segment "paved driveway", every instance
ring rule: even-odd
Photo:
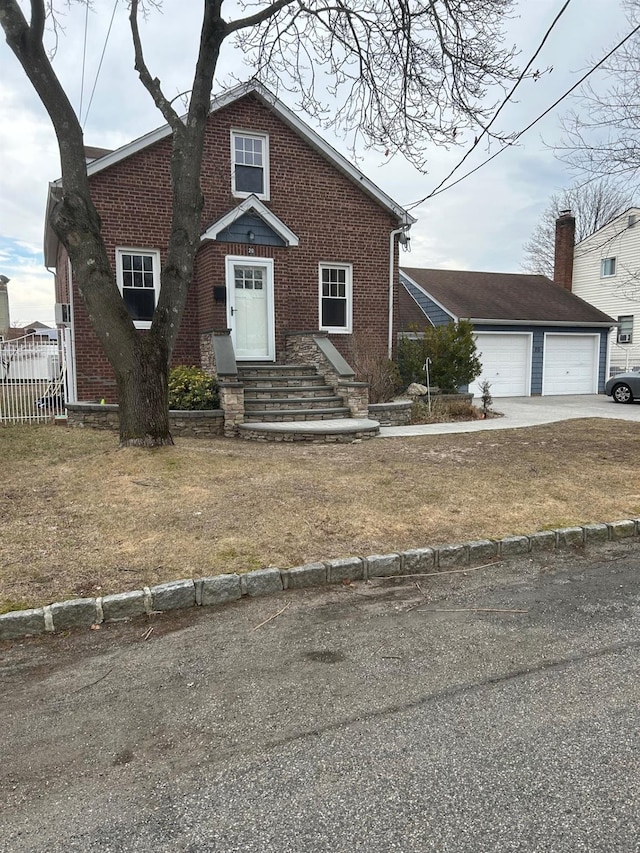
[[[494,401],[493,410],[502,413],[504,417],[480,421],[404,426],[406,427],[383,427],[380,431],[381,437],[472,432],[487,430],[527,427],[573,419],[597,417],[640,422],[640,402],[625,405],[614,403],[610,397],[603,395],[575,395],[563,396],[500,398]]]

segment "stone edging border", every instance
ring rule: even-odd
[[[433,548],[427,547],[389,554],[347,558],[312,563],[287,569],[267,568],[241,574],[224,574],[205,578],[172,581],[134,591],[95,598],[80,598],[51,604],[41,608],[9,612],[0,616],[0,640],[7,640],[128,619],[137,616],[197,606],[221,605],[247,596],[254,597],[300,588],[394,576],[423,574],[466,566],[499,558],[517,557],[536,552],[591,545],[640,536],[640,518],[607,523],[597,523],[538,532],[528,536],[508,536],[498,540],[487,539]]]

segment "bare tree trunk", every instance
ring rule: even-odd
[[[167,381],[168,377],[168,359],[165,349],[151,338],[140,338],[140,346],[135,349],[128,364],[119,363],[116,370],[120,417],[120,446],[131,446],[154,447],[174,444],[169,430]]]

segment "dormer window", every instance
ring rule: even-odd
[[[609,257],[601,260],[601,278],[615,276],[616,272],[616,257]]]
[[[252,194],[264,199],[269,199],[268,150],[268,136],[264,134],[256,134],[239,131],[231,131],[232,188],[233,195],[237,197],[245,197]]]

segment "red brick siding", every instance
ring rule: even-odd
[[[255,247],[255,257],[274,258],[276,345],[278,358],[284,353],[285,333],[290,330],[318,330],[318,264],[322,261],[353,264],[353,336],[366,338],[368,345],[382,355],[387,351],[389,232],[397,225],[392,216],[306,143],[256,98],[248,96],[211,116],[205,140],[202,181],[205,203],[202,220],[202,232],[241,201],[231,194],[230,129],[269,133],[270,171],[270,200],[264,203],[300,238],[299,248]],[[170,227],[171,205],[169,164],[171,143],[169,137],[90,178],[93,198],[100,215],[108,252],[114,263],[116,247],[158,249],[164,264]],[[225,255],[248,255],[247,245],[206,242],[197,256],[193,281],[175,351],[174,363],[199,363],[199,332],[226,326],[226,308],[222,303],[214,304],[213,286],[225,284]],[[76,293],[74,298],[79,399],[114,398],[112,372],[89,324],[87,314]],[[335,335],[331,338],[347,358],[351,357],[351,336]],[[395,301],[397,307],[397,275]]]

